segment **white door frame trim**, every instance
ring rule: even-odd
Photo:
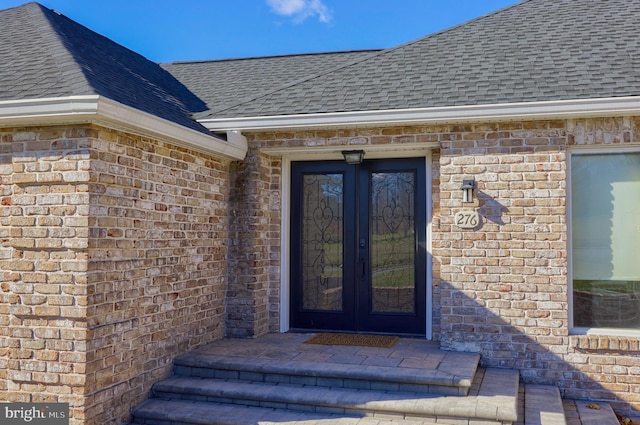
[[[289,330],[290,318],[290,228],[291,206],[290,198],[291,186],[291,159],[283,156],[282,160],[281,183],[281,224],[280,259],[281,257],[280,268],[280,332],[284,333]]]

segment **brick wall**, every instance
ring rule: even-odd
[[[570,336],[568,315],[566,177],[567,149],[578,145],[587,146],[626,145],[640,142],[636,120],[627,118],[520,123],[452,128],[453,134],[445,135],[441,147],[441,210],[434,229],[434,256],[441,266],[442,304],[442,322],[441,343],[444,348],[481,352],[484,365],[520,369],[524,381],[559,385],[566,397],[614,401],[614,406],[621,411],[640,407],[640,363],[634,348],[639,338]],[[459,186],[463,178],[474,177],[478,184],[477,198],[473,207],[479,210],[484,222],[480,229],[463,230],[452,225],[453,214],[466,207],[461,204]]]
[[[564,121],[453,127],[441,143],[441,197],[440,214],[434,221],[434,256],[441,266],[442,304],[442,345],[446,348],[481,352],[487,365],[524,368],[531,356],[530,336],[537,342],[562,343],[557,337],[568,332],[567,300],[565,151],[566,134]],[[464,230],[455,226],[453,220],[455,213],[463,209],[476,209],[483,219],[480,228]],[[460,188],[463,179],[474,178],[478,184],[474,204],[462,205]]]
[[[247,161],[229,163],[155,141],[94,127],[19,129],[0,130],[0,401],[66,401],[74,407],[72,423],[100,424],[125,422],[129,408],[145,398],[152,383],[169,374],[173,357],[222,336],[255,336],[279,329],[282,160],[260,150],[273,147],[400,145],[407,143],[438,143],[432,155],[434,336],[445,349],[479,351],[484,365],[519,368],[525,382],[556,383],[567,397],[613,400],[619,411],[640,406],[640,360],[637,354],[639,338],[570,335],[568,327],[566,183],[567,148],[580,145],[609,145],[640,144],[639,119],[613,119],[560,121],[251,134]],[[482,227],[465,231],[453,226],[453,214],[471,206],[483,215]],[[471,177],[479,183],[474,204],[462,206],[460,186],[462,179]]]
[[[170,373],[173,358],[224,335],[224,300],[227,270],[229,163],[162,143],[94,127],[1,131],[0,176],[2,180],[0,215],[2,282],[0,313],[3,355],[0,359],[0,400],[17,401],[50,401],[69,402],[73,409],[73,424],[125,423],[130,408],[147,397],[151,384]]]
[[[570,398],[610,400],[618,410],[640,409],[640,359],[637,353],[638,337],[590,337],[570,335],[568,318],[566,176],[567,149],[580,145],[625,145],[640,144],[639,119],[624,118],[410,127],[281,133],[258,133],[248,136],[253,149],[292,147],[359,146],[428,142],[437,142],[440,148],[433,151],[433,278],[434,337],[444,349],[480,352],[484,366],[518,368],[525,382],[555,384]],[[462,209],[476,209],[482,217],[482,226],[466,231],[453,225],[453,216]],[[464,178],[474,178],[478,185],[474,204],[462,205],[460,187]],[[276,311],[278,299],[274,293],[270,301],[272,311]],[[272,286],[277,289],[279,278],[272,274]]]
[[[88,349],[87,379],[89,392],[88,415],[93,418],[125,417],[130,407],[146,397],[151,384],[169,375],[174,357],[201,345],[223,337],[227,264],[228,223],[227,219],[229,184],[228,163],[179,148],[119,133],[102,131],[99,139],[92,142],[90,238],[88,281],[90,300],[87,317],[89,330],[93,333]]]

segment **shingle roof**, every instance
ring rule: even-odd
[[[37,3],[29,3],[22,6],[0,11],[0,100],[18,100],[59,97],[78,95],[100,95],[137,109],[204,133],[210,134],[204,127],[192,119],[190,113],[206,110],[206,105],[170,74],[156,64],[136,53]]]
[[[281,115],[422,108],[633,96],[640,94],[640,0],[525,0],[520,3],[463,24],[387,50],[300,55],[220,61],[164,64],[164,68],[59,14],[33,3],[0,12],[0,100],[13,100],[97,94],[204,133],[206,129],[193,119],[272,116]]]
[[[161,64],[162,67],[170,72],[191,90],[207,103],[211,110],[222,110],[242,102],[251,100],[255,95],[286,86],[293,86],[309,76],[319,75],[370,56],[381,50],[362,50],[322,53],[233,59],[191,62],[178,62]]]
[[[209,112],[199,117],[217,118],[399,109],[615,97],[640,95],[640,0],[526,0],[517,4],[444,31],[439,32],[395,48],[374,53],[332,70],[313,74],[295,84],[286,84],[282,87],[266,87],[249,98],[241,98],[230,107],[229,99],[210,106]],[[224,85],[234,86],[232,80]]]

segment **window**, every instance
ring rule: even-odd
[[[587,328],[609,328],[640,329],[640,152],[627,151],[612,153],[574,153],[571,157],[571,184],[573,323],[574,327]]]

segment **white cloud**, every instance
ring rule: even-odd
[[[267,3],[272,9],[276,14],[287,16],[291,16],[300,13],[304,11],[306,5],[304,0],[267,0]]]
[[[317,16],[319,20],[324,23],[329,23],[331,20],[331,12],[321,0],[267,0],[267,4],[270,6],[274,13],[285,16],[294,18],[297,22],[301,22],[310,17]]]

